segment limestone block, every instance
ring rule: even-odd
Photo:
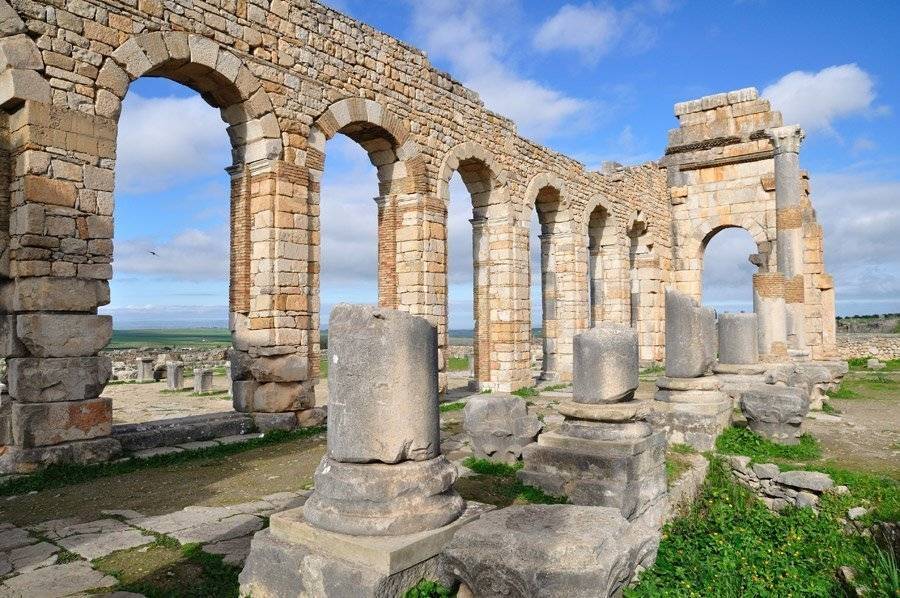
[[[39,357],[77,357],[94,355],[108,343],[112,335],[112,316],[85,314],[58,314],[36,313],[18,315],[17,320],[17,335],[32,356]]]
[[[444,550],[445,568],[462,583],[471,596],[504,596],[512,598],[569,598],[577,596],[617,596],[640,569],[649,566],[655,557],[660,537],[657,531],[627,522],[614,508],[567,505],[516,505],[482,515],[476,524],[463,527]]]
[[[253,412],[253,400],[256,389],[260,384],[254,380],[234,380],[232,384],[232,399],[233,407],[236,411],[246,413]]]
[[[118,440],[110,437],[103,437],[94,439],[47,446],[25,448],[18,446],[8,446],[5,451],[0,457],[0,472],[7,473],[31,473],[40,468],[58,464],[83,464],[109,461],[121,454],[122,448]]]
[[[802,389],[763,384],[756,385],[742,393],[740,406],[751,430],[779,444],[797,444],[802,433],[801,426],[809,407],[808,395]]]
[[[8,374],[10,394],[16,401],[29,403],[38,402],[76,401],[96,398],[100,395],[111,376],[112,368],[110,359],[104,355],[92,357],[46,358],[15,358],[8,361]]]
[[[301,411],[296,413],[298,427],[316,427],[325,425],[327,422],[327,406],[320,407],[315,407]]]
[[[0,357],[5,358],[22,356],[26,354],[25,346],[19,341],[16,335],[16,315],[0,315]]]
[[[464,429],[469,436],[476,456],[493,458],[512,463],[519,458],[523,448],[534,441],[543,426],[536,417],[528,415],[525,402],[516,396],[491,395],[476,395],[467,401],[464,411]]]
[[[20,33],[25,33],[27,29],[24,22],[6,0],[0,0],[0,37],[5,36],[11,36]]]
[[[701,312],[702,344],[705,352],[707,367],[706,374],[713,367],[718,358],[719,349],[718,326],[716,311],[710,307],[700,307]]]
[[[718,328],[719,350],[719,362],[726,364],[756,364],[759,360],[758,329],[758,316],[754,313],[724,313],[719,316]]]
[[[195,368],[193,378],[193,393],[207,393],[213,391],[213,370],[209,368]]]
[[[46,103],[51,103],[51,94],[49,82],[42,77],[37,71],[31,70],[8,69],[0,73],[0,108],[5,109],[12,108],[26,101],[32,101]]]
[[[684,378],[704,376],[711,366],[709,343],[712,329],[708,320],[715,315],[701,309],[691,297],[668,288],[666,292],[666,320],[665,324],[666,376]]]
[[[296,383],[269,382],[257,385],[254,390],[251,411],[268,413],[292,411],[299,411],[312,406],[303,385]]]
[[[88,280],[77,278],[47,277],[30,277],[16,279],[13,302],[15,311],[66,311],[93,312],[99,306],[108,304],[110,299],[109,283],[104,280]]]
[[[439,455],[439,416],[437,390],[437,329],[424,319],[402,312],[371,307],[340,304],[332,309],[329,327],[329,406],[328,451],[333,460],[362,463],[376,461],[395,463],[405,460],[428,460]]]
[[[8,37],[0,37],[0,71],[7,69],[21,69],[40,70],[45,66],[37,46],[27,35],[21,34]]]
[[[250,362],[249,367],[251,376],[259,382],[293,382],[306,380],[308,376],[308,359],[299,353],[291,354],[272,357],[258,357]]]
[[[595,327],[574,337],[573,400],[578,403],[610,403],[631,399],[638,386],[639,359],[637,334],[634,329],[620,324],[608,323],[600,323]]]
[[[140,357],[137,362],[137,381],[140,383],[146,383],[155,381],[155,359],[152,357]]]
[[[315,472],[315,490],[303,507],[306,521],[319,528],[343,534],[375,536],[411,534],[444,526],[458,518],[464,508],[464,502],[452,487],[457,477],[457,468],[442,456],[422,461],[407,461],[396,464],[374,463],[342,463],[325,456]]]
[[[112,401],[107,398],[95,398],[90,400],[40,403],[24,403],[12,402],[12,431],[14,443],[25,448],[59,444],[65,442],[91,439],[110,435],[112,428]]]
[[[183,362],[170,361],[166,363],[166,371],[167,389],[171,391],[177,391],[182,389],[184,384],[184,366]]]

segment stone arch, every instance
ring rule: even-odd
[[[330,105],[312,124],[307,141],[307,164],[311,170],[324,171],[325,143],[339,133],[345,134],[365,149],[371,162],[378,172],[379,184],[379,194],[383,196],[410,193],[424,192],[426,182],[424,163],[418,144],[412,139],[408,125],[376,101],[357,97],[340,99]]]
[[[118,120],[122,102],[131,82],[143,76],[168,78],[197,91],[206,102],[221,111],[222,118],[229,125],[227,131],[232,144],[233,164],[237,166],[261,160],[282,158],[283,150],[280,126],[274,112],[272,101],[259,80],[243,63],[241,59],[213,40],[200,35],[174,31],[167,31],[135,35],[119,46],[105,61],[99,72],[96,82],[98,89],[93,108],[97,115]]]
[[[648,215],[643,208],[634,208],[626,222],[625,233],[628,240],[628,274],[626,286],[627,292],[626,304],[627,308],[625,322],[630,324],[638,333],[640,357],[642,363],[661,361],[664,342],[663,316],[664,312],[664,297],[662,265],[657,245],[657,237]]]
[[[701,259],[710,240],[719,232],[728,228],[741,228],[749,234],[756,244],[760,255],[766,255],[770,253],[769,247],[770,241],[763,226],[751,217],[745,217],[736,222],[731,220],[704,221],[697,229],[689,241],[690,247],[698,249]]]
[[[437,200],[443,207],[443,218],[446,219],[450,196],[449,184],[454,172],[458,171],[471,197],[472,208],[473,278],[474,288],[473,305],[475,332],[474,352],[475,358],[473,386],[510,391],[530,384],[527,350],[508,350],[519,341],[523,348],[528,341],[527,309],[516,310],[518,295],[527,292],[527,282],[524,270],[517,265],[525,252],[518,250],[516,242],[506,249],[497,250],[492,247],[505,235],[507,239],[515,235],[507,184],[508,176],[490,152],[477,143],[470,141],[451,147],[442,160],[436,181]],[[447,275],[445,267],[441,285],[444,290],[444,311],[443,326],[446,326],[447,300]],[[441,249],[445,266],[447,254],[446,235],[443,242],[435,244]],[[501,278],[509,281],[501,286],[496,281]]]
[[[587,250],[587,257],[585,265],[587,288],[583,303],[588,306],[588,325],[595,325],[601,321],[624,322],[628,307],[624,301],[628,294],[628,257],[625,240],[625,227],[619,225],[619,219],[614,212],[612,202],[605,195],[597,194],[590,198],[580,216],[580,225],[582,244]]]

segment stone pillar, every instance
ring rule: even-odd
[[[154,373],[155,365],[155,358],[151,357],[139,357],[137,364],[137,383],[149,383],[155,381]]]
[[[490,274],[488,226],[486,218],[476,218],[469,221],[473,228],[472,240],[473,244],[473,296],[474,336],[473,341],[475,378],[472,382],[473,389],[491,388],[490,382],[491,364],[490,309]]]
[[[664,459],[666,442],[663,434],[653,431],[646,420],[649,410],[646,402],[634,401],[634,393],[638,386],[639,351],[636,331],[622,324],[603,323],[576,336],[574,342],[573,400],[559,405],[559,412],[567,418],[557,432],[546,432],[540,435],[537,443],[528,446],[523,450],[524,468],[517,474],[522,482],[539,487],[550,494],[567,496],[573,504],[616,507],[626,519],[640,521],[652,527],[660,527],[665,504],[666,488]]]
[[[739,407],[741,393],[753,385],[761,382],[767,365],[759,363],[758,318],[756,313],[723,313],[718,318],[719,360],[713,368],[722,385],[722,389],[733,401],[734,407]]]
[[[329,418],[327,452],[315,474],[315,490],[303,507],[272,515],[270,529],[257,533],[240,579],[242,595],[285,595],[279,588],[290,588],[291,595],[346,596],[351,585],[353,596],[397,596],[423,578],[436,575],[436,556],[460,525],[471,518],[464,515],[465,503],[451,487],[457,476],[456,468],[441,455],[437,382],[437,331],[425,319],[394,310],[342,304],[333,308],[329,325]]]
[[[170,361],[166,363],[166,371],[167,389],[171,391],[179,391],[183,389],[184,363],[179,361],[175,362]]]
[[[213,389],[213,370],[209,368],[195,368],[193,374],[193,392],[196,394],[205,394],[211,392]]]
[[[397,208],[395,196],[383,196],[374,198],[378,211],[378,304],[382,307],[396,309],[398,305],[397,288]]]
[[[666,307],[665,336],[665,375],[656,380],[658,389],[650,419],[656,429],[664,430],[670,444],[685,443],[700,451],[713,450],[717,436],[731,423],[732,402],[722,391],[722,384],[710,371],[715,366],[718,335],[714,309],[700,307],[689,295],[670,289],[665,292]]]
[[[558,335],[556,273],[556,260],[554,254],[554,235],[550,233],[545,233],[539,236],[541,247],[541,273],[542,321],[542,336],[543,356],[541,380],[557,380],[559,376],[558,371]]]
[[[233,397],[233,383],[232,370],[230,362],[225,364],[225,374],[227,383],[227,387],[228,391],[227,392],[228,396]]]
[[[787,341],[792,354],[797,357],[808,357],[809,352],[806,339],[805,326],[804,239],[801,200],[804,196],[799,165],[799,151],[804,135],[799,126],[791,125],[766,130],[774,146],[774,161],[776,193],[776,251],[778,272],[784,276],[785,289],[784,293]]]
[[[753,301],[754,311],[758,319],[758,344],[760,359],[765,362],[775,362],[784,361],[787,357],[786,317],[784,294],[784,276],[779,273],[755,273],[753,277]]]

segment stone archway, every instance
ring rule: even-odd
[[[422,288],[426,283],[423,276],[423,247],[408,249],[407,244],[420,238],[423,233],[425,177],[424,163],[417,145],[411,138],[408,125],[379,103],[362,98],[345,98],[330,105],[311,125],[305,152],[309,181],[308,190],[309,218],[312,229],[316,231],[311,259],[315,265],[309,270],[307,282],[316,309],[310,321],[310,337],[314,346],[310,360],[318,374],[320,319],[318,309],[321,305],[319,260],[321,184],[326,158],[326,142],[338,134],[344,134],[363,148],[377,171],[378,191],[375,201],[378,209],[378,289],[379,305],[428,317],[434,321],[436,315],[427,302],[422,300]]]
[[[586,301],[589,311],[590,326],[603,321],[622,323],[627,323],[629,296],[628,281],[628,257],[623,236],[624,230],[614,212],[612,203],[605,196],[597,195],[588,200],[582,216],[582,224],[585,240],[584,245],[588,248],[587,273],[588,292]]]

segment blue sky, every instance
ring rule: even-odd
[[[808,131],[800,161],[812,174],[813,202],[826,231],[826,266],[836,277],[839,314],[900,312],[900,40],[900,3],[874,2],[864,6],[840,2],[780,2],[760,0],[709,2],[539,2],[535,0],[446,1],[341,0],[330,5],[427,52],[431,62],[479,92],[489,107],[516,120],[521,133],[598,168],[606,159],[632,164],[658,158],[664,150],[667,130],[677,125],[671,105],[706,94],[754,85],[784,112],[787,122],[799,122]],[[227,302],[227,177],[222,169],[231,163],[228,142],[219,114],[184,87],[153,79],[136,81],[127,95],[120,125],[114,276],[110,309],[118,326],[224,322]],[[375,175],[360,147],[339,136],[329,143],[322,204],[323,253],[322,300],[325,311],[336,301],[375,302]],[[746,232],[731,229],[714,237],[707,251],[703,300],[721,310],[750,310],[750,265],[746,258],[754,249]],[[471,328],[471,257],[468,198],[457,180],[450,193],[450,327]]]

